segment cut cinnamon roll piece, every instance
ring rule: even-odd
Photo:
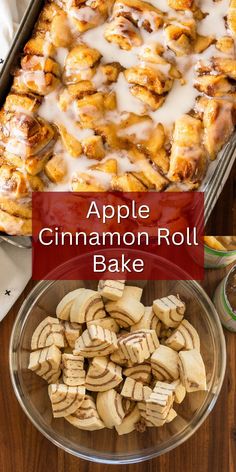
[[[59,154],[54,154],[47,162],[44,167],[44,171],[49,180],[54,183],[58,183],[62,182],[67,174],[67,166],[65,160],[63,156]]]
[[[122,371],[121,367],[117,365],[105,357],[94,357],[92,360],[87,372],[86,381],[85,385],[87,390],[97,392],[103,392],[114,388],[121,383],[123,379],[122,375]]]
[[[142,364],[131,367],[129,367],[123,370],[123,374],[128,377],[133,379],[138,382],[140,382],[144,384],[149,384],[151,380],[151,365],[149,364],[142,363]]]
[[[82,81],[87,81],[91,80],[96,71],[95,72],[95,67],[98,63],[101,57],[101,55],[99,51],[95,49],[91,48],[85,44],[81,43],[73,48],[69,53],[66,58],[64,71],[63,78],[64,76],[64,81],[67,85],[71,84],[75,84]]]
[[[157,317],[161,320],[164,325],[168,327],[173,328],[177,327],[182,320],[185,312],[186,307],[185,303],[181,301],[180,297],[173,295],[169,295],[168,297],[164,297],[160,299],[154,300],[153,305],[153,310]]]
[[[35,55],[25,55],[21,60],[21,69],[24,71],[30,71],[34,72],[39,71],[46,73],[44,74],[50,73],[54,75],[55,77],[59,77],[60,75],[60,68],[58,63],[53,59],[46,57],[39,56]]]
[[[62,355],[63,377],[63,381],[66,385],[70,386],[74,386],[85,385],[85,379],[86,373],[83,367],[84,367],[84,359],[82,356],[78,355],[76,356],[72,354],[64,353]]]
[[[122,49],[126,50],[130,50],[134,47],[139,47],[142,43],[142,39],[140,35],[139,30],[134,26],[132,22],[121,16],[119,16],[114,18],[111,22],[107,24],[105,31],[104,36],[107,41],[118,45]]]
[[[151,364],[152,372],[155,378],[161,381],[167,381],[165,380],[171,381],[179,378],[179,371],[178,367],[179,357],[177,352],[169,347],[161,345],[152,353],[151,359]]]
[[[151,420],[155,420],[155,426],[161,426],[165,423],[174,401],[174,387],[170,384],[163,382],[157,382],[150,396],[146,401],[146,408],[147,420],[149,416]]]
[[[13,208],[12,210],[12,202],[14,208],[14,202],[8,201],[7,208],[11,207],[10,211],[6,211],[6,205],[0,201],[0,230],[7,234],[15,236],[15,235],[30,236],[32,235],[32,221],[31,217],[27,218],[20,216],[18,212],[15,213]]]
[[[144,386],[142,382],[137,381],[131,377],[127,377],[122,388],[121,393],[122,396],[134,401],[143,402],[148,394],[144,392],[148,392],[150,394],[152,390],[148,386]]]
[[[126,413],[121,423],[120,424],[115,426],[116,430],[119,435],[122,435],[127,434],[135,430],[137,424],[141,417],[140,414],[138,407],[135,402],[131,402],[130,407]]]
[[[161,322],[160,320],[155,313],[153,309],[153,307],[145,307],[145,310],[143,315],[139,322],[131,326],[130,331],[133,332],[138,331],[144,329],[150,330],[154,330],[159,338],[160,334],[161,328]]]
[[[4,106],[4,109],[6,112],[15,113],[16,109],[21,109],[32,113],[36,112],[41,104],[42,100],[42,97],[33,94],[27,93],[29,94],[19,94],[12,92],[7,96]]]
[[[15,198],[23,198],[27,196],[29,192],[29,183],[27,180],[25,175],[14,167],[7,164],[5,164],[0,167],[0,191],[2,195],[5,193]]]
[[[77,340],[75,343],[74,355],[81,355],[88,358],[96,356],[101,356],[103,357],[109,355],[117,349],[117,338],[115,333],[109,330],[96,325],[90,325]]]
[[[231,0],[230,3],[227,18],[227,22],[232,35],[234,38],[236,35],[236,0]]]
[[[233,119],[234,113],[234,107],[233,102],[228,102],[224,100],[214,100],[208,100],[205,107],[203,115],[204,137],[204,145],[209,155],[212,160],[216,158],[217,154],[226,142],[228,141],[234,130],[234,123]]]
[[[100,280],[98,286],[98,291],[101,295],[103,297],[109,300],[114,301],[115,301],[122,297],[124,289],[125,281],[126,280]]]
[[[23,113],[15,113],[15,115],[9,114],[5,117],[4,124],[5,131],[7,138],[5,145],[6,152],[20,157],[23,162],[28,173],[32,175],[36,175],[43,170],[44,165],[50,156],[55,142],[55,129],[41,118],[35,118]]]
[[[129,20],[139,28],[143,28],[149,32],[157,31],[159,27],[163,24],[163,16],[162,12],[153,5],[144,1],[140,0],[116,0],[113,9],[112,14],[112,18],[121,16]]]
[[[116,301],[109,301],[106,305],[106,310],[110,315],[111,317],[115,319],[119,326],[123,327],[127,327],[132,325],[139,321],[143,315],[144,311],[144,306],[139,300],[141,297],[138,299],[134,297],[132,287],[125,287],[123,293],[122,297]]]
[[[72,177],[71,187],[72,191],[77,192],[105,192],[107,189],[107,185],[103,187],[102,183],[98,182],[96,178],[90,173],[86,173],[85,172],[81,173],[78,173]]]
[[[134,66],[125,70],[124,75],[129,84],[136,85],[148,90],[152,93],[156,94],[159,96],[167,92],[171,89],[173,81],[168,77],[163,74],[158,68],[154,68],[150,66],[146,65],[141,67],[139,66]]]
[[[32,336],[31,345],[31,349],[34,350],[45,347],[53,345],[53,344],[60,348],[65,347],[64,333],[64,329],[62,325],[58,319],[48,316],[38,325],[34,332]]]
[[[192,8],[193,0],[168,0],[168,5],[173,9],[178,11],[180,10],[184,11]]]
[[[181,56],[191,54],[192,50],[193,50],[194,44],[196,37],[196,24],[194,19],[185,19],[180,22],[179,20],[174,21],[174,20],[167,24],[164,29],[166,37],[166,41],[168,48],[174,52],[176,56]]]
[[[43,56],[49,57],[53,59],[55,52],[55,48],[51,42],[46,40],[45,39],[38,36],[31,38],[26,44],[24,48],[24,54]]]
[[[148,359],[151,355],[159,346],[159,342],[155,330],[141,329],[143,330],[136,331],[123,336],[119,337],[118,342],[118,346],[123,353],[126,359],[132,361],[130,362],[141,364],[144,360]]]
[[[64,11],[60,10],[59,10],[56,15],[54,15],[49,26],[50,30],[50,37],[53,45],[57,48],[69,48],[73,42],[73,34],[71,30],[67,15]]]
[[[55,345],[51,345],[53,346],[48,347],[35,351],[31,352],[29,362],[28,369],[34,372],[39,376],[40,376],[49,383],[55,383],[59,378],[61,374],[60,363],[61,365],[61,350]]]
[[[98,325],[105,329],[109,329],[109,330],[114,332],[117,333],[119,332],[120,328],[118,324],[115,320],[110,317],[107,317],[103,318],[90,321],[87,322],[87,326],[94,324],[94,325]]]
[[[203,134],[202,122],[198,119],[187,115],[183,115],[176,120],[173,137],[173,141],[170,159],[170,167],[168,176],[171,181],[199,182],[200,178],[204,175],[206,162],[206,154],[202,144],[202,132]]]
[[[75,7],[71,6],[68,10],[68,14],[70,18],[70,21],[74,28],[76,30],[80,33],[83,33],[90,29],[95,27],[101,24],[104,18],[104,8],[100,7],[105,6],[105,2],[100,1],[83,3],[75,6]]]
[[[107,428],[112,428],[120,425],[125,417],[125,411],[123,405],[123,400],[121,395],[113,389],[111,389],[104,392],[98,392],[96,404],[98,413]]]
[[[85,395],[85,387],[81,386],[74,387],[63,384],[51,384],[48,388],[48,392],[51,402],[53,414],[55,418],[63,417],[67,417],[75,412],[81,405],[84,399]]]
[[[59,303],[56,308],[56,313],[57,317],[63,320],[70,320],[70,311],[73,304],[78,294],[79,295],[84,289],[85,288],[80,288],[75,290],[71,291],[64,296]]]
[[[67,342],[70,348],[74,349],[75,345],[75,341],[81,336],[82,332],[82,325],[79,324],[74,322],[66,321],[64,323],[64,331],[65,339]]]
[[[194,87],[200,92],[213,97],[230,97],[233,92],[235,92],[235,85],[228,79],[227,75],[223,74],[214,75],[210,74],[205,74],[197,77],[194,83]]]
[[[176,330],[168,337],[165,343],[165,345],[177,351],[182,350],[196,349],[200,352],[200,341],[199,336],[195,328],[185,319],[180,323],[180,324]]]
[[[83,400],[81,405],[71,414],[70,414],[64,418],[74,426],[82,430],[92,431],[97,430],[103,429],[105,426],[98,413],[95,402],[92,396],[86,394]]]
[[[205,366],[201,355],[199,351],[195,349],[185,351],[179,351],[179,361],[180,377],[181,381],[187,392],[192,392],[202,390],[207,390]]]
[[[71,306],[70,313],[70,321],[80,323],[80,324],[98,319],[105,318],[106,314],[103,302],[101,295],[97,292],[89,289],[82,289],[77,295],[74,300]]]

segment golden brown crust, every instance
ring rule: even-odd
[[[13,72],[13,85],[0,112],[0,206],[5,227],[12,233],[14,220],[17,234],[26,233],[31,215],[31,192],[59,188],[75,191],[104,191],[108,190],[131,191],[177,191],[182,188],[195,189],[200,186],[210,159],[214,159],[235,130],[236,62],[234,48],[236,29],[236,0],[231,0],[228,12],[223,13],[218,1],[214,6],[218,11],[220,34],[211,21],[211,6],[206,2],[206,11],[191,0],[168,0],[169,9],[164,12],[148,1],[138,0],[50,0],[45,3],[30,40],[26,43],[18,67]]]

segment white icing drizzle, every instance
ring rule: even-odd
[[[198,33],[202,35],[213,35],[217,37],[223,36],[228,34],[226,24],[224,17],[225,17],[228,10],[230,1],[228,0],[221,0],[217,1],[211,0],[200,0],[199,5],[201,9],[204,13],[209,13],[202,21],[198,22]]]
[[[115,91],[116,95],[117,103],[117,107],[119,112],[132,112],[138,115],[142,115],[145,111],[145,107],[143,103],[138,99],[131,94],[129,87],[129,85],[122,72],[119,75],[117,82],[113,85],[113,90]]]
[[[103,56],[102,63],[119,62],[123,67],[127,68],[132,66],[138,64],[138,59],[137,55],[140,48],[132,48],[132,50],[128,51],[120,49],[115,43],[110,43],[105,39],[104,34],[105,29],[107,25],[103,24],[86,32],[82,36],[82,40],[89,46],[93,48],[97,48]]]
[[[82,129],[76,122],[76,117],[73,104],[68,110],[63,112],[59,107],[58,102],[58,90],[56,90],[47,95],[44,99],[43,102],[38,111],[38,115],[48,121],[57,125],[63,125],[71,135],[79,141],[94,134],[93,130],[89,129]]]
[[[32,82],[34,82],[39,90],[43,89],[46,85],[45,75],[43,71],[22,71],[21,75],[19,77],[20,82],[27,86],[27,83]]]
[[[95,10],[89,7],[90,6],[84,6],[86,7],[81,7],[79,8],[73,7],[68,10],[69,15],[79,21],[93,24],[97,24],[97,22],[100,18],[100,13]]]
[[[58,62],[62,69],[63,69],[65,64],[66,58],[69,52],[70,51],[66,48],[60,47],[61,48],[57,48],[56,51],[54,58],[56,62]]]
[[[124,129],[120,129],[120,131],[118,131],[118,136],[124,137],[125,136],[134,136],[141,141],[147,140],[150,136],[151,132],[153,129],[153,122],[149,119],[144,120],[143,118],[143,120],[128,127]]]

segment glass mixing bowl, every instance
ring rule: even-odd
[[[172,293],[179,294],[187,303],[186,317],[195,327],[200,335],[201,343],[201,351],[206,368],[208,391],[188,394],[181,405],[175,405],[178,416],[170,423],[160,428],[148,428],[145,433],[135,432],[119,437],[115,430],[106,429],[92,432],[79,430],[63,419],[54,419],[47,391],[47,383],[35,374],[27,369],[29,358],[31,337],[34,330],[39,323],[46,315],[54,315],[56,306],[64,295],[75,288],[84,287],[96,289],[97,281],[56,280],[39,282],[27,297],[20,310],[13,329],[10,346],[10,361],[11,377],[15,393],[21,406],[28,417],[39,431],[57,446],[78,457],[92,461],[112,464],[133,463],[150,459],[173,449],[188,439],[199,427],[211,411],[218,397],[224,377],[226,360],[225,340],[220,322],[215,308],[203,289],[196,281],[176,281],[168,280],[158,281],[154,280],[133,282],[129,283],[143,287],[143,303],[150,306],[155,298],[162,297]],[[174,265],[163,259],[153,256],[148,256],[152,278],[160,266],[166,273],[166,278],[171,278],[171,274],[179,273],[179,269]],[[70,261],[63,265],[60,272],[61,277],[69,275],[72,279],[78,263],[86,271],[87,258],[82,256]]]

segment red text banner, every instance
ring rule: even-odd
[[[193,279],[200,280],[204,276],[203,263],[204,257],[202,240],[204,229],[203,219],[204,211],[204,198],[201,192],[158,193],[154,192],[130,193],[103,192],[99,193],[58,193],[54,192],[42,193],[33,193],[33,276],[34,280],[51,279],[74,279],[93,280],[105,278],[135,280]]]

